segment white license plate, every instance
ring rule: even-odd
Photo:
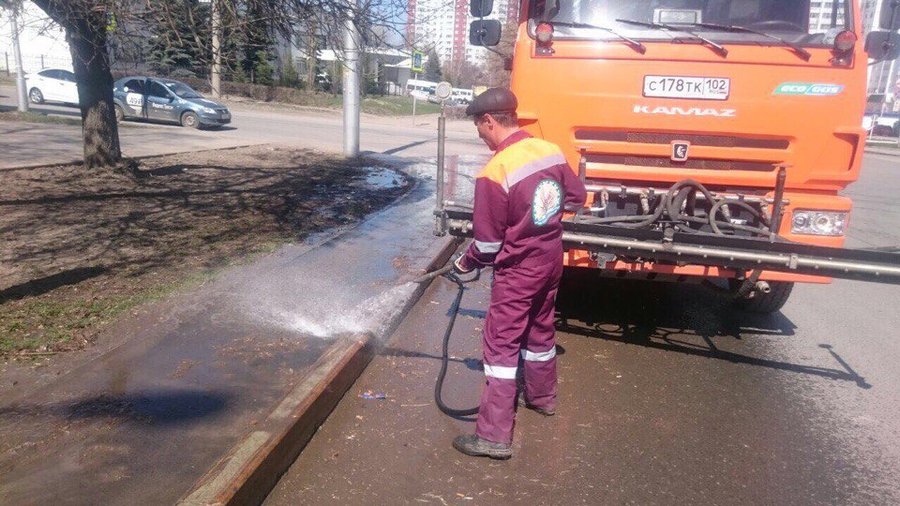
[[[679,98],[713,100],[727,100],[730,92],[730,78],[659,76],[648,75],[644,77],[643,94],[646,97]]]

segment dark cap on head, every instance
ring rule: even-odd
[[[473,102],[466,108],[466,115],[473,116],[488,113],[511,112],[515,112],[518,104],[516,97],[509,89],[503,88],[490,88],[474,98]]]

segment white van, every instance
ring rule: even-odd
[[[428,96],[434,94],[436,87],[438,83],[423,80],[409,79],[406,84],[406,91],[407,95],[412,96],[420,100],[427,100]]]
[[[451,98],[458,103],[463,104],[467,104],[471,103],[474,98],[474,92],[470,89],[465,89],[453,88],[452,91]]]

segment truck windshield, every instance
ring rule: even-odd
[[[554,39],[620,39],[624,36],[632,39],[649,41],[691,37],[677,31],[656,29],[653,25],[665,25],[682,28],[718,43],[773,44],[773,37],[798,46],[832,46],[837,33],[852,28],[849,0],[633,0],[626,2],[619,0],[534,0],[531,12],[531,29],[540,21],[554,23]]]

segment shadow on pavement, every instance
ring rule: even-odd
[[[380,350],[379,355],[384,356],[411,358],[423,358],[435,360],[441,360],[442,357],[437,353],[433,354],[401,349],[393,347],[385,347]],[[468,370],[479,371],[483,370],[483,364],[482,360],[473,357],[461,358],[450,356],[448,362],[463,364]]]
[[[566,273],[557,301],[557,328],[578,335],[615,341],[661,350],[817,376],[835,380],[855,382],[861,388],[871,388],[868,383],[828,345],[822,345],[840,365],[840,369],[804,365],[757,357],[735,350],[734,341],[752,342],[755,337],[790,337],[795,335],[796,326],[783,314],[760,315],[741,312],[733,308],[728,300],[700,286],[669,283],[604,278],[584,273]]]
[[[433,141],[429,140],[424,140],[422,141],[417,141],[383,151],[381,154],[393,155],[402,151],[425,144]]]
[[[46,115],[54,115],[71,117],[80,119],[81,117],[80,109],[76,107],[71,107],[61,104],[56,107],[64,107],[69,110],[52,109],[40,106],[40,105],[29,104],[29,112]],[[0,105],[0,112],[12,112],[17,111],[17,106]]]
[[[189,424],[215,415],[225,410],[228,404],[228,396],[221,393],[205,391],[160,390],[154,391],[115,395],[107,394],[59,403],[47,404],[22,404],[0,407],[0,419],[18,423],[28,423],[27,419],[31,418],[43,421],[48,417],[71,421],[90,419],[111,419],[157,425],[166,425]]]

